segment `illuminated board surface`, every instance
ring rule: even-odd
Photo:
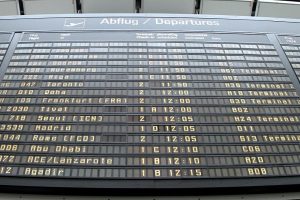
[[[300,52],[299,21],[284,21],[260,18],[217,18],[207,16],[202,18],[186,15],[174,17],[152,15],[140,16],[80,15],[76,16],[6,18],[0,19],[0,126],[0,185],[10,187],[21,187],[111,189],[185,189],[242,188],[296,185],[300,184],[300,87],[298,78],[300,74]]]

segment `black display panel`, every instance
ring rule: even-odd
[[[173,188],[194,190],[196,192],[219,188],[244,188],[298,185],[300,172],[300,90],[298,76],[300,45],[299,37],[259,32],[219,32],[200,30],[189,31],[177,30],[86,30],[37,30],[16,32],[10,44],[10,34],[5,34],[6,42],[0,40],[0,57],[3,61],[1,66],[0,103],[0,183],[5,186],[60,188],[78,189],[82,188],[113,189],[168,189]],[[217,23],[202,25],[213,26]],[[69,23],[65,19],[64,26]]]
[[[280,36],[279,38],[282,45],[282,47],[292,66],[299,80],[300,72],[299,74],[300,64],[300,39],[299,37],[291,36]]]

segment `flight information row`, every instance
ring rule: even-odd
[[[35,42],[19,42],[17,46],[19,48],[54,48],[52,47],[59,48],[78,48],[87,47],[91,48],[98,47],[107,48],[122,47],[126,48],[135,47],[155,47],[178,48],[215,48],[220,49],[218,48],[238,49],[242,48],[243,49],[253,49],[268,50],[272,50],[276,48],[271,44],[266,44],[244,43],[240,43],[241,41],[234,43],[228,43],[206,42],[208,43],[200,42],[185,42],[187,41],[171,42],[173,41],[168,42],[162,41],[157,42],[146,41],[148,42],[140,41],[123,42],[119,41],[110,41],[100,42],[102,41],[89,42],[85,41],[81,42],[42,42],[39,41]]]
[[[12,166],[0,166],[0,174],[3,176],[21,176],[57,178],[106,178],[118,179],[122,178],[131,179],[147,179],[172,178],[176,179],[181,178],[227,178],[248,177],[275,176],[294,176],[300,174],[300,166],[284,166],[250,167],[245,167],[219,168],[215,167],[207,168],[202,167],[194,168],[177,167],[169,168],[162,168],[158,167],[152,168],[143,167],[137,168],[88,168],[60,167],[42,166],[36,167],[32,166],[21,166],[19,167],[11,165]]]
[[[285,154],[298,154],[300,148],[298,144],[268,144],[270,143],[262,144],[223,144],[212,144],[208,145],[196,144],[159,144],[126,144],[103,144],[99,145],[95,144],[82,144],[78,145],[62,144],[44,144],[36,143],[28,144],[0,143],[0,153],[17,153],[24,154],[29,153],[33,156],[33,153],[44,154],[66,154],[83,155],[94,154],[98,155],[102,154],[113,155],[119,155],[123,154],[127,155],[132,154],[136,154],[145,156],[147,154],[160,157],[165,154],[172,155],[210,155],[227,155],[231,156],[235,154],[239,155],[250,154],[248,155],[267,154],[272,154],[276,155]]]
[[[19,106],[9,105],[7,106],[0,106],[0,112],[3,114],[35,114],[44,115],[49,114],[60,115],[67,114],[90,115],[88,114],[99,115],[100,112],[102,115],[111,113],[115,115],[119,113],[122,115],[154,115],[158,114],[160,115],[164,114],[173,116],[192,115],[200,115],[209,114],[213,116],[215,114],[223,114],[229,116],[233,114],[245,116],[250,115],[260,114],[265,115],[269,114],[274,115],[283,115],[283,113],[293,115],[298,115],[300,112],[300,107],[256,107],[258,106],[250,107],[238,107],[210,106],[200,105],[197,107],[192,107],[188,105],[176,106],[120,106],[88,106],[90,107],[82,106],[49,106],[45,105],[37,106]]]
[[[29,88],[47,88],[51,89],[55,88],[78,89],[84,88],[85,89],[93,89],[97,88],[99,89],[108,88],[108,87],[112,89],[117,88],[138,89],[162,88],[169,89],[167,88],[178,89],[200,89],[217,88],[221,89],[230,88],[245,88],[261,90],[286,90],[295,89],[294,85],[290,83],[282,82],[284,83],[257,82],[259,83],[245,82],[232,81],[216,82],[192,82],[188,80],[179,82],[169,81],[138,81],[133,82],[125,81],[68,81],[64,82],[58,81],[2,81],[0,84],[1,89],[18,88]]]
[[[295,90],[255,90],[257,89],[250,90],[247,88],[243,89],[239,88],[235,89],[229,88],[231,89],[217,90],[211,90],[211,88],[202,89],[154,89],[140,88],[139,90],[135,89],[113,89],[109,88],[105,89],[82,89],[84,88],[76,89],[38,89],[32,88],[30,89],[4,89],[0,91],[0,96],[3,97],[9,96],[18,97],[77,97],[81,96],[88,97],[102,97],[106,96],[117,97],[135,97],[139,98],[148,96],[154,97],[158,96],[159,97],[163,96],[168,97],[211,97],[237,97],[235,96],[244,97],[299,97]]]
[[[192,60],[187,62],[175,61],[169,62],[161,61],[157,62],[135,61],[127,61],[125,66],[124,63],[120,63],[116,61],[84,61],[86,62],[80,61],[53,61],[11,61],[9,65],[11,67],[43,67],[51,68],[52,67],[62,67],[69,66],[67,67],[78,66],[76,67],[83,66],[89,66],[103,68],[109,67],[109,68],[127,67],[130,63],[130,68],[143,68],[145,69],[155,67],[186,67],[186,66],[190,67],[199,68],[203,67],[207,68],[214,67],[222,68],[226,67],[239,68],[274,68],[284,69],[283,63],[279,62],[251,62],[247,61],[243,62],[234,61],[236,62],[228,61],[223,62],[219,61],[194,61]]]
[[[10,66],[56,66],[95,66],[100,65],[108,66],[112,65],[119,66],[136,66],[134,65],[143,66],[150,66],[148,67],[155,66],[194,66],[198,64],[197,60],[215,62],[222,62],[229,61],[227,62],[242,61],[247,61],[252,62],[250,61],[263,62],[281,62],[280,58],[276,56],[263,57],[261,56],[223,56],[213,55],[211,56],[195,56],[191,61],[171,60],[145,60],[104,60],[73,60],[67,61],[63,60],[53,60],[43,61],[32,60],[24,61],[12,60]]]
[[[13,133],[4,133],[0,134],[0,140],[2,144],[9,143],[16,143],[14,144],[25,143],[52,144],[100,144],[106,143],[115,144],[131,143],[136,144],[183,144],[223,144],[221,143],[230,144],[275,144],[279,143],[280,144],[291,143],[298,144],[300,141],[300,134],[291,134],[287,133],[279,134],[254,134],[256,133],[234,135],[230,134],[194,134],[185,135],[179,134],[155,134],[151,135],[131,134],[126,135],[122,134],[103,134],[99,133],[95,134],[89,133],[63,134],[61,133],[57,134],[53,133],[49,134],[45,133],[36,132],[34,133],[22,133],[17,134]]]
[[[120,68],[121,67],[115,68],[111,68],[107,67],[103,68],[95,67],[90,68],[84,67],[71,67],[51,68],[47,68],[29,67],[31,68],[23,67],[8,67],[5,73],[16,74],[30,73],[35,74],[41,74],[45,73],[50,74],[67,74],[94,73],[104,74],[119,73],[117,74],[139,73],[141,74],[146,73],[171,74],[169,75],[178,74],[188,74],[192,73],[201,74],[229,74],[233,75],[237,74],[251,74],[256,75],[254,74],[269,75],[285,75],[287,74],[286,70],[268,69],[247,69],[243,68],[239,69],[233,68],[235,69],[206,68],[176,67],[165,68],[157,67],[152,67],[148,69],[142,68],[130,68],[126,67]]]
[[[220,167],[237,166],[253,166],[258,165],[262,167],[268,165],[283,165],[290,164],[294,165],[300,163],[300,155],[295,155],[291,154],[285,155],[268,155],[260,154],[262,155],[226,156],[221,156],[217,155],[213,156],[197,156],[193,155],[187,156],[179,155],[175,157],[171,156],[159,155],[132,156],[113,156],[107,155],[89,156],[63,155],[65,156],[57,155],[48,155],[32,154],[28,155],[10,154],[0,154],[0,164],[7,165],[5,164],[24,165],[43,165],[70,166],[85,167],[89,166],[106,167],[110,166],[111,167],[133,167],[138,166],[149,167],[153,166],[170,167],[180,166],[183,167],[206,167],[210,166],[212,167],[216,166]]]
[[[126,48],[122,47],[118,48],[105,48],[101,47],[102,48],[36,48],[31,48],[21,49],[17,48],[15,51],[15,56],[12,57],[12,59],[21,60],[33,60],[56,59],[61,60],[74,59],[78,59],[82,60],[87,59],[150,59],[163,59],[161,60],[173,59],[178,60],[197,59],[201,58],[202,59],[208,58],[212,55],[228,55],[227,58],[230,58],[230,55],[235,56],[237,55],[242,57],[250,55],[269,56],[275,56],[279,54],[274,50],[257,50],[215,49],[207,49],[195,48],[193,49],[189,48],[185,49],[173,48]],[[79,53],[81,55],[74,56]],[[95,55],[91,55],[92,52]],[[108,56],[107,53],[111,53]],[[203,55],[198,57],[197,55]]]
[[[38,132],[49,133],[73,133],[75,134],[88,132],[89,133],[105,133],[112,134],[110,133],[131,134],[139,134],[143,133],[148,134],[173,133],[179,133],[192,134],[199,133],[203,134],[208,133],[215,133],[226,134],[230,133],[234,134],[249,133],[297,133],[300,131],[300,125],[284,125],[280,124],[268,125],[230,125],[232,124],[224,125],[215,124],[213,125],[175,125],[171,123],[157,124],[150,125],[148,124],[133,125],[121,124],[111,124],[96,125],[90,124],[72,124],[68,123],[60,124],[56,123],[46,124],[38,124],[32,123],[28,124],[10,123],[2,123],[0,126],[0,131],[5,132],[13,132],[17,133],[24,132],[34,133]]]
[[[226,98],[222,97],[213,98],[209,98],[179,97],[153,98],[149,97],[136,98],[132,97],[102,97],[98,98],[90,97],[57,97],[53,98],[47,97],[41,97],[37,98],[33,97],[0,97],[0,103],[2,106],[7,105],[30,105],[32,104],[40,106],[47,105],[60,105],[69,106],[74,105],[97,106],[100,104],[107,107],[112,105],[119,106],[140,104],[142,100],[143,108],[148,109],[149,104],[154,106],[153,103],[157,106],[168,104],[171,104],[177,106],[184,104],[192,107],[197,106],[219,105],[228,106],[240,105],[247,106],[300,106],[300,100],[298,97],[290,98],[275,97],[260,98],[242,97],[237,98],[231,97]],[[138,111],[136,107],[131,108],[127,106],[128,111],[132,113]],[[16,107],[11,111],[20,112],[23,110]],[[122,107],[120,112],[126,112]],[[145,110],[140,110],[140,112],[145,112]],[[55,109],[50,109],[53,110],[55,113]]]
[[[230,74],[217,75],[211,74],[192,74],[194,75],[186,74],[175,74],[171,75],[167,74],[134,74],[136,75],[128,74],[109,74],[105,75],[101,74],[42,74],[27,74],[19,75],[6,74],[3,79],[4,81],[11,80],[29,80],[33,81],[37,80],[50,81],[63,81],[61,80],[70,81],[97,81],[101,80],[112,81],[123,81],[125,80],[129,82],[134,81],[140,81],[144,82],[149,81],[193,81],[201,82],[214,81],[218,82],[223,81],[230,81],[253,82],[290,82],[290,78],[287,76],[272,76],[254,75],[244,76],[246,75]]]
[[[240,124],[261,124],[278,123],[287,124],[300,123],[300,113],[297,115],[286,114],[278,115],[255,115],[252,113],[242,115],[238,114],[232,114],[213,116],[212,114],[206,115],[193,114],[183,115],[173,114],[175,115],[158,115],[145,113],[141,113],[140,115],[135,114],[121,115],[103,115],[99,114],[95,115],[75,115],[77,114],[69,115],[52,115],[42,114],[38,115],[34,114],[26,115],[25,114],[19,115],[14,115],[14,112],[9,114],[0,114],[0,121],[4,123],[15,122],[22,122],[26,123],[30,122],[35,123],[35,122],[42,123],[95,123],[99,124],[108,123],[134,123],[141,122],[141,124],[158,123],[171,123],[179,125],[184,124],[190,124],[188,125],[197,124],[217,124],[233,123]]]

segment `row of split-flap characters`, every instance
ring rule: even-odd
[[[56,14],[79,13],[173,13],[196,14],[225,15],[258,16],[269,17],[300,18],[300,0],[124,0],[120,1],[104,0],[0,0],[0,15],[16,15],[23,14],[27,15],[36,14]]]

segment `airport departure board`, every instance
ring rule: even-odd
[[[235,181],[222,187],[254,186],[289,185],[300,184],[300,86],[297,78],[300,74],[300,37],[260,31],[255,32],[201,31],[204,25],[215,25],[223,22],[203,23],[194,31],[173,30],[167,31],[151,26],[153,30],[92,30],[88,29],[88,19],[73,21],[71,17],[67,20],[61,17],[65,30],[30,30],[23,27],[8,28],[11,33],[0,34],[0,61],[2,61],[0,79],[0,179],[2,186],[10,178],[19,178],[23,184],[17,182],[8,185],[50,187],[47,182],[58,181],[51,187],[70,188],[79,188],[83,180],[87,184],[82,187],[119,189],[117,188],[152,188],[159,189],[160,183],[168,183],[163,187],[191,189],[212,188],[219,181]],[[22,19],[32,22],[28,26],[38,22],[43,24],[43,19]],[[113,181],[110,186],[102,186],[105,181]],[[249,20],[255,25],[260,25],[261,21]],[[6,24],[9,19],[3,19],[0,23]],[[21,33],[17,28],[24,28]],[[90,181],[96,185],[89,186]],[[244,184],[243,180],[251,183]],[[183,186],[185,180],[188,184]]]

